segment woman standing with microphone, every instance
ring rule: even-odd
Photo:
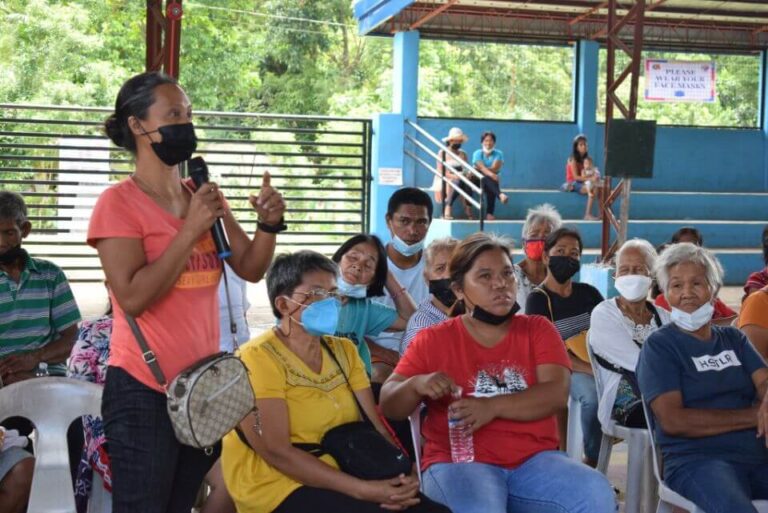
[[[111,141],[135,155],[135,174],[105,191],[99,198],[89,226],[88,243],[97,249],[110,289],[115,312],[109,364],[102,405],[113,476],[113,513],[170,513],[189,512],[204,475],[218,458],[220,445],[211,453],[178,443],[168,414],[164,389],[157,384],[126,321],[126,314],[135,318],[169,382],[183,370],[218,351],[219,339],[217,289],[223,268],[210,231],[217,219],[222,220],[231,244],[230,266],[239,277],[254,282],[261,279],[273,257],[276,233],[284,229],[283,218],[285,206],[281,195],[270,186],[269,174],[265,174],[259,197],[251,196],[250,203],[259,215],[258,229],[252,239],[240,228],[215,183],[202,183],[199,188],[181,179],[178,164],[189,159],[197,146],[190,101],[176,80],[159,73],[143,73],[128,80],[119,91],[114,112],[104,124]]]

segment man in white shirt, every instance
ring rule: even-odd
[[[429,196],[420,189],[408,187],[399,190],[392,195],[388,203],[386,221],[392,240],[387,244],[388,268],[404,288],[397,294],[408,292],[417,305],[429,297],[428,285],[424,279],[424,270],[425,262],[423,248],[433,213],[433,205]],[[381,384],[391,373],[399,357],[399,349],[404,332],[383,332],[369,344],[373,363],[372,382]],[[394,300],[386,290],[385,295],[380,302],[394,307]]]

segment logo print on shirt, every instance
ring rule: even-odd
[[[698,372],[715,371],[720,371],[730,367],[741,366],[741,363],[733,350],[726,350],[716,355],[706,355],[698,357],[692,357],[693,362]]]
[[[220,260],[216,254],[216,249],[212,238],[209,234],[197,242],[192,253],[188,259],[185,270],[179,277],[175,285],[176,288],[188,289],[218,286],[221,275],[222,266]]]
[[[473,397],[493,397],[495,396],[511,394],[523,391],[528,389],[528,385],[523,372],[510,367],[503,367],[495,372],[493,370],[485,369],[479,371],[475,379]]]

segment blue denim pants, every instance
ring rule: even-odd
[[[697,459],[686,463],[667,467],[664,478],[665,482],[670,488],[689,500],[708,513],[758,513],[750,501],[754,500],[768,500],[768,462],[761,464],[737,464],[715,459]]]
[[[593,376],[589,374],[578,372],[573,372],[571,377],[570,396],[575,400],[579,402],[581,409],[581,424],[583,436],[584,452],[585,456],[592,461],[597,462],[602,438],[602,431],[600,423],[597,416],[598,406],[598,400],[595,382]]]
[[[580,463],[568,458],[566,454],[559,451],[544,451],[534,456],[517,468],[510,470],[498,466],[480,463],[441,463],[431,465],[423,475],[424,493],[433,500],[445,504],[454,512],[467,513],[615,513],[617,509],[616,499],[611,485],[602,474]]]
[[[102,412],[112,472],[112,513],[189,513],[205,475],[219,457],[220,443],[209,457],[202,450],[181,444],[177,441],[167,411],[165,395],[149,388],[118,367],[109,367],[102,399]]]

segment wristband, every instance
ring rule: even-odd
[[[257,229],[267,233],[276,234],[281,232],[287,230],[287,226],[284,221],[284,218],[282,218],[275,224],[267,224],[257,220]]]

